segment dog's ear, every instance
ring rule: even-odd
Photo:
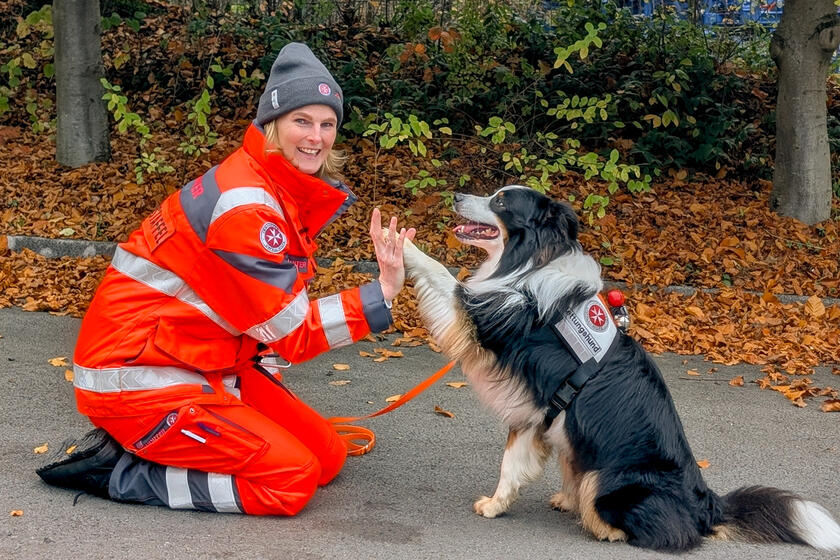
[[[577,239],[579,228],[579,222],[577,217],[573,210],[566,204],[559,202],[551,201],[549,211],[550,219],[554,221],[557,227],[566,234],[569,241],[574,243]]]
[[[579,247],[577,239],[579,225],[577,217],[573,210],[565,204],[549,200],[545,209],[542,222],[545,226],[536,229],[537,250],[534,255],[533,262],[536,267],[544,266],[559,256]]]

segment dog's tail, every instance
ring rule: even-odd
[[[818,549],[840,551],[840,527],[825,508],[816,503],[805,500],[795,494],[774,488],[755,486],[736,490],[722,497],[724,522],[714,528],[718,538],[754,542],[777,542],[806,544]]]

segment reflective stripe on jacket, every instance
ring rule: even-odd
[[[74,357],[77,401],[81,412],[93,416],[129,415],[171,406],[187,397],[200,402],[228,402],[231,392],[224,389],[224,377],[248,365],[263,343],[292,363],[304,361],[325,351],[352,343],[370,332],[385,330],[392,322],[377,281],[310,302],[305,288],[316,272],[313,254],[318,247],[312,238],[356,200],[343,183],[333,187],[322,180],[299,172],[279,154],[267,152],[262,130],[253,124],[246,132],[243,145],[220,164],[167,198],[118,249],[83,321]],[[156,391],[154,398],[147,398],[146,391]]]

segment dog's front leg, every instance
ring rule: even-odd
[[[496,491],[492,497],[483,497],[474,503],[474,511],[480,515],[489,518],[493,518],[505,512],[516,499],[521,487],[540,476],[543,472],[546,461],[549,455],[549,448],[543,440],[544,428],[541,424],[521,430],[510,428],[504,455],[502,461],[500,478]]]
[[[416,287],[427,286],[431,289],[451,293],[455,288],[457,281],[442,264],[427,255],[414,245],[412,241],[406,239],[403,248],[403,258],[407,277],[414,282]]]
[[[405,240],[403,253],[406,275],[413,283],[420,313],[432,336],[452,359],[462,359],[462,349],[466,347],[462,340],[466,332],[457,328],[458,314],[455,292],[458,282],[443,265],[425,254],[409,240]]]

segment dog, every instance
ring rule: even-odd
[[[460,283],[443,266],[408,241],[403,245],[406,275],[413,283],[420,313],[434,340],[450,358],[458,361],[481,402],[499,415],[509,429],[498,485],[492,497],[481,497],[473,505],[475,513],[491,519],[507,511],[524,485],[541,475],[552,450],[558,450],[563,488],[549,500],[555,509],[579,512],[582,526],[599,540],[624,541],[637,547],[677,552],[696,548],[705,537],[754,542],[800,543],[827,550],[840,550],[840,527],[822,506],[780,489],[752,486],[719,497],[704,482],[661,372],[638,342],[615,327],[608,308],[597,298],[603,287],[599,263],[583,252],[578,239],[579,221],[571,208],[527,187],[511,184],[486,197],[456,194],[453,209],[466,222],[456,226],[453,233],[462,243],[483,249],[488,255],[472,277]]]

